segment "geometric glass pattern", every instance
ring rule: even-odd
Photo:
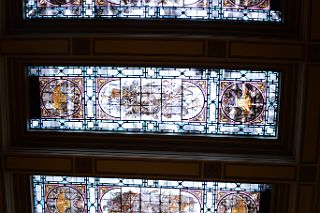
[[[273,71],[244,70],[180,68],[139,67],[114,67],[64,66],[28,66],[29,85],[33,85],[30,91],[31,104],[31,114],[29,122],[29,129],[68,130],[161,133],[161,132],[215,135],[235,135],[273,137],[277,137],[278,126],[279,89],[280,73]]]
[[[270,212],[265,208],[268,208],[272,188],[271,185],[263,184],[237,183],[211,182],[180,181],[112,178],[84,177],[54,176],[41,176],[37,175],[32,177],[33,189],[33,213],[75,213],[77,212],[100,213],[182,213],[249,213]]]
[[[276,8],[272,8],[271,0],[25,0],[25,18],[29,19],[40,18],[83,18],[87,19],[94,18],[123,18],[146,19],[188,19],[227,20],[250,21],[261,21],[282,22],[282,17],[281,12]]]

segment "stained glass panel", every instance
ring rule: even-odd
[[[223,213],[228,212],[251,213],[268,212],[262,207],[261,202],[268,203],[270,199],[271,186],[266,184],[231,183],[213,182],[180,181],[135,179],[109,178],[85,177],[49,176],[32,176],[34,213],[63,213],[67,212],[114,213],[120,212],[125,213],[133,212],[138,213],[154,213],[158,212],[169,213]]]
[[[61,117],[70,118],[83,118],[83,98],[82,100],[83,92],[83,78],[53,78],[39,77],[41,93],[41,116],[51,118]]]
[[[278,109],[279,103],[279,85],[280,73],[273,71],[261,71],[214,69],[176,68],[134,67],[74,67],[68,66],[61,67],[41,66],[33,67],[28,67],[29,84],[33,86],[30,92],[31,104],[31,116],[28,129],[105,131],[122,132],[144,132],[159,133],[163,132],[214,135],[239,135],[273,137],[277,136]]]
[[[265,21],[280,22],[282,18],[281,12],[276,8],[272,8],[271,0],[25,0],[25,18],[113,18],[120,18],[161,19],[165,18],[178,19],[205,19],[255,21]]]

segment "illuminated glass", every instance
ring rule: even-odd
[[[251,21],[266,21],[279,22],[282,20],[281,13],[277,8],[273,9],[269,0],[25,0],[25,18],[112,18],[120,18],[161,19],[165,18],[182,19],[213,19]]]
[[[30,91],[31,107],[29,129],[106,131],[121,132],[140,132],[159,133],[163,132],[214,135],[236,135],[276,137],[277,132],[279,97],[279,85],[280,73],[273,71],[261,71],[214,69],[176,68],[132,67],[75,67],[29,66],[28,71],[29,85],[33,87]]]
[[[103,213],[174,213],[223,213],[227,212],[240,213],[250,213],[269,212],[266,208],[269,206],[271,186],[266,184],[233,183],[213,182],[176,181],[162,180],[134,179],[110,178],[84,177],[50,176],[32,176],[33,190],[33,213],[63,213],[67,212],[74,213],[78,212]]]

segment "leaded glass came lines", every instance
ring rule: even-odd
[[[262,208],[261,202],[268,204],[270,198],[271,186],[266,184],[255,184],[210,182],[178,181],[160,180],[134,179],[110,178],[84,177],[52,176],[32,176],[33,190],[33,213],[71,212],[110,213],[129,213],[133,212],[138,213],[221,213],[229,212],[246,213],[254,213],[265,212],[268,210]]]
[[[279,97],[279,85],[280,73],[273,71],[262,71],[211,69],[136,67],[37,67],[28,67],[29,84],[38,84],[38,88],[30,94],[35,100],[39,100],[39,105],[30,107],[32,111],[28,129],[105,131],[122,132],[137,132],[162,133],[162,132],[215,135],[240,135],[253,136],[276,137],[277,132]]]
[[[273,10],[270,6],[270,0],[25,0],[25,18],[113,18],[127,18],[150,19],[196,19],[227,20],[254,21],[262,21],[281,22],[282,18],[281,12],[277,10]]]

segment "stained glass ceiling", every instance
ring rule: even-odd
[[[29,130],[99,131],[116,132],[165,133],[209,135],[239,135],[251,137],[255,136],[273,138],[277,137],[278,128],[279,88],[280,72],[271,71],[181,68],[139,67],[109,67],[69,66],[29,66],[27,70],[30,88],[30,97],[31,109],[29,123]]]
[[[270,0],[25,0],[25,19],[44,18],[85,18],[89,19],[96,18],[124,18],[147,19],[191,19],[214,20],[228,20],[249,21],[282,22],[282,17],[281,13],[277,8],[273,8]]]
[[[78,212],[85,213],[147,213],[224,213],[228,212],[237,213],[250,213],[269,212],[268,208],[270,200],[271,185],[263,184],[237,183],[213,182],[180,181],[137,179],[109,178],[87,177],[49,176],[37,176],[32,176],[33,188],[33,213],[58,213],[67,212],[74,213]]]

